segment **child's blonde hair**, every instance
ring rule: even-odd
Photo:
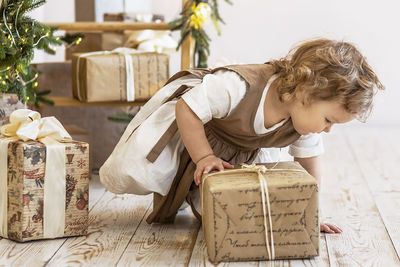
[[[290,100],[294,97],[296,92],[302,92],[304,96],[302,100],[303,104],[307,105],[314,100],[337,100],[341,101],[346,111],[353,114],[357,114],[359,120],[364,122],[370,113],[372,108],[372,101],[377,89],[384,89],[384,87],[362,54],[357,50],[355,46],[347,42],[324,39],[317,39],[303,43],[289,53],[288,56],[279,60],[274,60],[270,62],[275,68],[279,75],[277,79],[277,85],[279,97],[282,102]]]

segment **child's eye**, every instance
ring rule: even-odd
[[[325,121],[330,124],[332,122],[326,118],[325,117]]]

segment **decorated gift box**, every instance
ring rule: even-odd
[[[0,93],[0,126],[9,122],[9,117],[11,113],[15,110],[24,108],[27,106],[21,102],[16,94],[10,94]]]
[[[209,257],[212,262],[305,258],[319,255],[318,187],[315,179],[309,174],[296,162],[282,162],[271,168],[273,164],[247,166],[242,169],[225,170],[204,175],[201,191],[202,201],[202,219],[205,239]]]
[[[73,96],[81,101],[90,102],[115,101],[142,101],[147,100],[153,96],[165,83],[169,77],[169,57],[167,54],[148,52],[140,52],[136,50],[125,48],[120,48],[110,52],[106,51],[81,54],[74,54],[72,60],[72,78]]]
[[[87,143],[72,140],[61,124],[53,117],[40,118],[40,113],[26,109],[20,109],[12,113],[10,117],[10,124],[2,125],[2,135],[0,139],[0,236],[21,242],[32,240],[83,235],[87,234],[88,222],[89,172],[89,148]]]

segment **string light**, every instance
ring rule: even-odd
[[[38,82],[35,82],[33,85],[33,87],[37,87],[38,86]]]
[[[76,42],[77,45],[81,43],[80,42],[83,40],[81,39],[83,38],[79,37]]]

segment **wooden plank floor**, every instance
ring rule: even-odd
[[[400,135],[400,126],[340,126],[324,138],[326,151],[323,157],[325,174],[323,178],[321,194],[321,209],[326,221],[339,225],[343,230],[343,234],[321,234],[321,255],[312,259],[300,260],[284,260],[269,262],[222,263],[217,266],[381,266],[385,267],[400,266],[400,213],[396,211],[400,206],[400,144],[397,140]],[[0,238],[0,266],[214,266],[208,260],[202,231],[199,223],[188,208],[179,213],[175,225],[149,225],[144,221],[151,209],[152,196],[115,195],[105,190],[94,176],[90,189],[90,227],[88,236],[19,243]]]

